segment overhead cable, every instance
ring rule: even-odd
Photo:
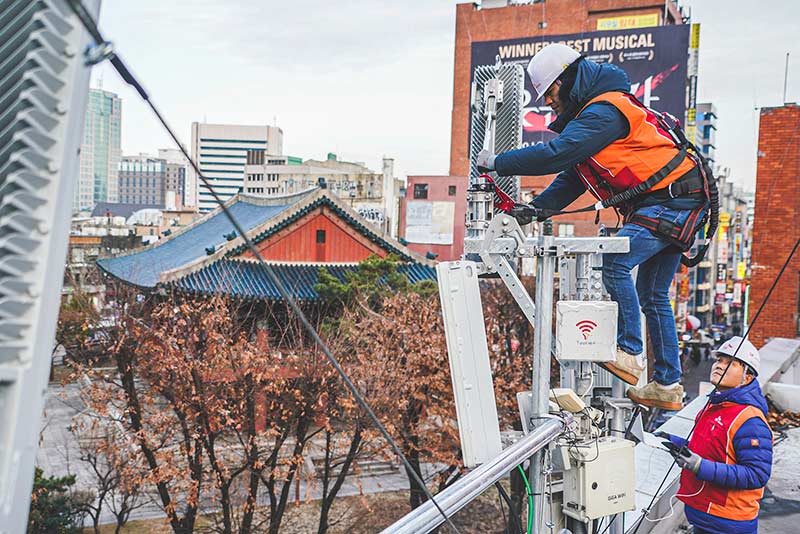
[[[719,385],[722,381],[747,337],[760,316],[782,276],[786,270],[800,245],[800,238],[798,238],[761,304],[754,317],[747,329],[719,379],[716,384],[708,395],[708,399],[701,412],[695,420],[686,438],[687,442],[692,435],[702,415],[709,407],[712,395],[718,390]],[[653,505],[662,488],[666,482],[672,469],[676,464],[675,459],[673,461],[650,501],[642,516],[638,520],[635,528],[632,534],[636,534],[641,525],[648,516]]]
[[[291,296],[274,270],[263,258],[242,227],[216,192],[150,98],[148,94],[114,49],[112,43],[105,40],[93,18],[80,0],[67,0],[70,7],[96,44],[95,49],[86,50],[90,64],[98,63],[104,59],[108,59],[122,78],[135,89],[151,110],[188,162],[243,241],[245,245],[252,253],[261,267],[317,345],[337,372],[351,393],[370,418],[404,465],[409,475],[441,514],[451,529],[458,534],[458,530],[436,501],[423,481],[413,468],[410,463],[354,384],[304,314],[296,300]]]

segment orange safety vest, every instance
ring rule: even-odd
[[[616,140],[588,159],[576,165],[575,169],[588,190],[599,200],[604,200],[644,182],[668,165],[680,151],[669,133],[660,126],[654,113],[640,103],[631,94],[613,91],[604,93],[590,100],[581,110],[596,102],[608,102],[618,109],[628,121],[629,131],[626,137]],[[646,192],[650,192],[665,188],[693,169],[696,165],[688,156],[660,181]]]
[[[747,420],[757,417],[767,423],[762,411],[751,405],[745,405],[729,402],[712,405],[706,410],[700,413],[696,428],[688,444],[689,450],[710,461],[734,465],[737,461],[733,441],[735,434]],[[742,490],[723,487],[707,481],[700,481],[692,471],[684,469],[681,474],[678,498],[688,506],[714,516],[732,520],[748,521],[757,517],[759,509],[759,502],[763,495],[764,488]]]

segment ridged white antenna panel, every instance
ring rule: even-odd
[[[79,157],[89,80],[89,69],[84,66],[82,52],[90,40],[63,0],[1,0],[0,5],[0,533],[24,533],[26,529],[43,400],[48,378],[58,312],[69,233],[73,187],[79,168]],[[100,0],[87,1],[89,11],[97,16]]]
[[[524,91],[524,73],[521,65],[509,64],[498,66],[478,66],[474,72],[473,82],[475,89],[479,94],[475,95],[475,100],[480,103],[471,110],[470,153],[469,179],[471,185],[480,174],[475,164],[478,153],[483,147],[486,128],[486,116],[483,106],[483,93],[485,84],[489,79],[497,78],[503,82],[503,102],[497,112],[494,153],[498,154],[521,147],[522,139],[522,115]],[[496,182],[502,190],[515,200],[520,201],[520,180],[517,175],[507,177],[497,177]]]

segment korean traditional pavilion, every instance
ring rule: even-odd
[[[393,254],[400,259],[399,271],[412,281],[435,280],[434,262],[410,250],[398,241],[379,231],[343,201],[325,188],[317,188],[289,196],[266,198],[240,194],[227,201],[226,206],[255,245],[264,259],[269,262],[294,297],[305,302],[319,299],[315,289],[321,265],[339,279],[344,279],[345,273],[356,269],[359,262],[374,254],[383,257]],[[220,208],[152,244],[118,257],[98,260],[97,264],[104,273],[146,291],[168,288],[195,294],[212,294],[223,293],[237,298],[272,301],[281,299],[279,292],[244,244]]]

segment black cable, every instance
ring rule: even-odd
[[[757,321],[775,289],[778,283],[791,261],[800,245],[800,238],[798,238],[761,304],[749,326],[748,327],[734,353],[716,384],[708,395],[708,399],[701,412],[695,420],[686,439],[687,444],[704,412],[705,412],[710,404],[711,395],[717,391],[719,386],[732,364],[735,357]],[[673,461],[646,509],[645,512],[637,521],[636,527],[632,534],[636,534],[645,518],[648,514],[667,479],[672,469],[676,464],[675,458]]]
[[[505,534],[509,534],[508,522],[506,518],[505,510],[504,506],[503,501],[500,494],[498,492],[498,501],[500,505],[500,508],[503,519],[503,523],[505,526],[505,531],[504,529]]]
[[[116,52],[109,52],[108,57],[115,69],[126,82],[133,86],[155,115],[163,127],[189,162],[191,166],[242,239],[245,245],[253,254],[279,292],[323,353],[337,372],[353,396],[365,411],[400,459],[415,482],[437,509],[454,532],[459,533],[458,530],[436,501],[426,486],[370,407],[357,388],[352,382],[300,308],[295,299],[289,294],[281,280],[269,264],[265,261],[244,230],[215,191],[164,118],[150,99],[147,93]],[[110,48],[110,43],[104,39],[95,22],[80,0],[68,0],[68,4],[98,46],[106,46]]]
[[[495,485],[500,495],[506,503],[509,508],[509,516],[514,518],[514,522],[516,527],[519,534],[525,533],[526,531],[522,526],[520,515],[517,510],[516,510],[510,497],[505,490],[499,480],[495,484]]]
[[[611,526],[615,520],[620,514],[615,514],[611,519],[608,524],[603,531],[600,532],[600,534],[605,534]],[[596,531],[595,534],[597,534]]]

